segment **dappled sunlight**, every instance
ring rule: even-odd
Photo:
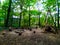
[[[49,0],[0,0],[0,45],[60,45],[60,0],[51,0],[53,1]]]

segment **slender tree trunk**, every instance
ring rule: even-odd
[[[39,16],[39,28],[40,26],[40,14]]]
[[[7,28],[9,24],[7,23],[9,23],[9,19],[11,8],[11,6],[12,0],[9,0],[9,4],[7,16],[5,24],[5,25]]]
[[[51,17],[53,22],[51,23],[53,23],[52,26],[54,24],[54,20],[52,14],[51,16],[51,12],[50,11],[50,15]]]
[[[55,22],[54,23],[56,29],[56,13],[55,15]]]
[[[58,10],[58,29],[59,27],[59,5],[58,0],[57,0]]]
[[[19,23],[19,27],[21,27],[21,19],[22,13],[20,13]]]
[[[6,21],[6,7],[5,10],[5,15],[4,24],[4,28],[6,24],[5,25]]]
[[[14,26],[12,25],[13,23],[13,16],[14,14],[13,9],[15,8],[11,8],[11,13],[12,11],[11,18],[11,22],[10,26]]]
[[[30,26],[30,22],[31,18],[30,11],[30,5],[29,8],[29,28]]]
[[[21,28],[21,24],[22,12],[22,5],[20,5],[21,12],[20,13],[19,24],[20,29]]]
[[[12,26],[13,22],[13,16],[11,16],[11,25],[9,26]]]
[[[47,15],[50,15],[53,22],[52,23],[54,23],[54,20],[52,14],[51,16],[51,11],[52,10],[48,9]],[[48,23],[48,21],[49,20],[45,21]],[[48,17],[47,17],[47,19],[50,19]],[[54,24],[52,24],[52,25],[53,25]]]

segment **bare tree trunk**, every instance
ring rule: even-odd
[[[29,4],[29,29],[31,26],[30,22],[31,24],[31,19],[30,8],[30,1]]]
[[[39,28],[40,26],[40,14],[39,16]]]
[[[58,29],[59,27],[59,5],[58,0],[57,0],[58,10]]]
[[[11,6],[12,0],[9,0],[9,4],[7,16],[5,24],[5,25],[7,28],[9,24],[7,23],[9,23],[9,19],[11,8]]]
[[[21,12],[20,13],[19,24],[20,29],[21,28],[21,24],[22,12],[22,5],[20,5]]]
[[[50,11],[50,15],[51,17],[53,22],[52,22],[54,25],[54,20],[52,14],[51,16],[51,12]]]

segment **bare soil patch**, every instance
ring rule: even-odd
[[[29,30],[27,29],[28,30],[24,29],[24,31],[21,31],[21,29],[15,29],[11,31],[7,31],[5,30],[0,32],[0,45],[60,45],[60,32],[59,34],[49,33],[42,33],[45,31],[42,29],[38,28],[36,29],[32,29],[32,31]],[[16,34],[16,32],[17,32],[17,33]],[[19,35],[20,34],[22,35]]]

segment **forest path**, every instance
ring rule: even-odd
[[[16,29],[10,32],[9,31],[3,31],[0,33],[0,45],[60,45],[60,34],[53,34],[53,33],[43,33],[44,32],[43,29],[38,28],[38,29],[32,29],[32,31],[29,30],[20,31],[20,29]],[[22,34],[21,35],[19,35],[20,32],[22,32]],[[2,35],[2,33],[5,33]],[[17,33],[16,33],[17,30]],[[20,31],[20,32],[19,31]]]

